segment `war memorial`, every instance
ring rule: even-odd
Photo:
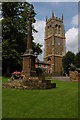
[[[27,48],[25,52],[22,57],[23,57],[23,64],[22,73],[23,71],[24,78],[20,80],[14,80],[10,81],[7,83],[3,84],[3,88],[9,88],[24,89],[45,89],[56,88],[56,83],[51,83],[51,80],[45,80],[45,78],[44,78],[42,73],[39,78],[39,76],[37,76],[35,69],[35,54],[34,56],[33,51],[31,47],[31,43],[32,39],[31,41],[32,28],[32,24],[31,13],[29,13],[29,25],[28,29],[27,44]]]

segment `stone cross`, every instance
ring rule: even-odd
[[[28,51],[31,50],[31,42],[32,30],[32,23],[31,12],[29,15],[29,26],[28,30],[27,43],[27,49]]]

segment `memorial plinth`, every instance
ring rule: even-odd
[[[36,76],[35,65],[35,56],[32,54],[24,54],[23,57],[23,74],[24,74],[26,78],[35,77]]]

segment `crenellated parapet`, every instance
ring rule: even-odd
[[[47,18],[46,23],[48,23],[52,20],[59,21],[57,22],[62,22],[63,24],[63,15],[62,13],[62,18],[55,17],[54,15],[54,11],[52,11],[52,17],[48,19],[47,16],[45,17]]]
[[[55,17],[54,15],[54,11],[52,11],[52,17],[48,19],[46,15],[46,21],[45,34],[45,38],[46,38],[52,35],[53,33],[54,35],[57,34],[62,37],[65,37],[65,33],[63,21],[63,15],[62,13],[62,18]]]

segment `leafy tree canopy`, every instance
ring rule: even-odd
[[[27,35],[28,31],[29,15],[30,10],[32,13],[32,23],[35,23],[35,17],[36,13],[35,13],[33,5],[26,2],[22,3],[24,2],[3,2],[2,5],[2,18],[3,16],[2,25],[2,35],[3,39],[2,44],[3,48],[2,46],[3,54],[2,53],[3,64],[3,73],[5,73],[9,74],[9,73],[14,71],[15,70],[19,70],[21,69],[22,61],[21,55],[25,52],[27,45]],[[43,47],[39,44],[37,44],[33,41],[34,39],[33,35],[32,38],[32,46],[33,52],[37,51],[39,55],[40,54],[42,53],[41,47]],[[32,26],[32,30],[33,32],[37,32],[34,28],[33,24]]]
[[[80,68],[80,52],[78,52],[75,57],[75,66],[78,68]]]
[[[64,56],[62,60],[64,70],[68,75],[69,73],[69,68],[71,63],[75,64],[74,63],[75,54],[70,51],[68,51],[65,56]]]

